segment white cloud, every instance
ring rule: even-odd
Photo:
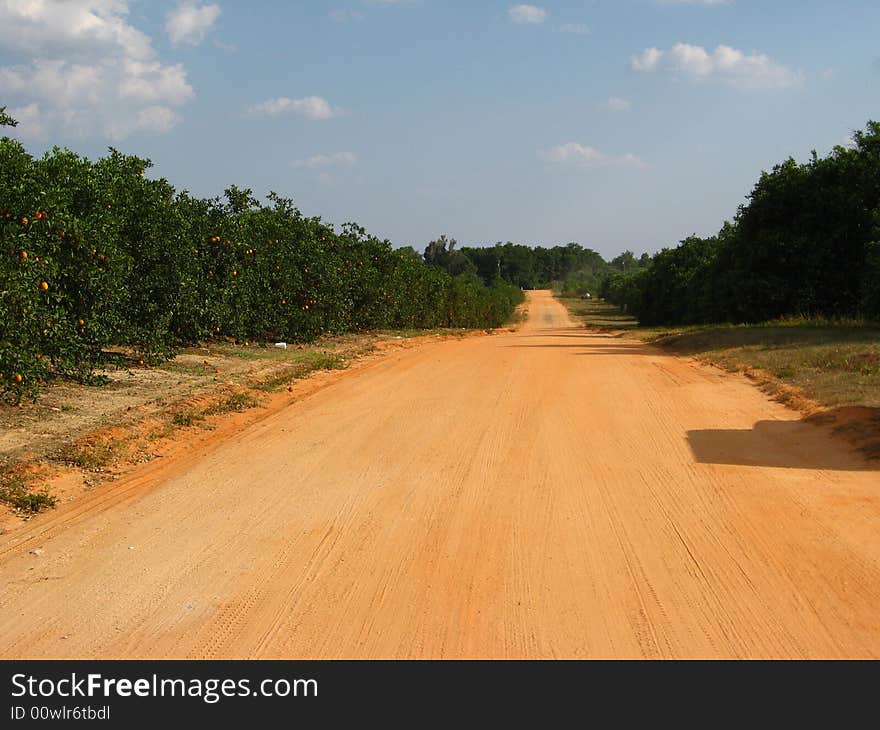
[[[132,60],[124,60],[124,75],[119,84],[118,91],[120,97],[148,103],[164,102],[176,105],[182,104],[192,96],[192,89],[186,79],[185,71],[182,65],[167,66],[157,62],[144,62]]]
[[[100,92],[103,87],[107,70],[100,65],[73,64],[58,60],[35,59],[30,65],[0,67],[0,91],[7,94],[36,97],[45,100],[51,100],[60,107],[67,108],[78,104],[90,106],[100,103]]]
[[[117,141],[137,132],[165,133],[179,120],[174,110],[194,96],[183,65],[162,63],[149,37],[128,23],[128,0],[0,0],[0,49],[11,61],[0,67],[0,92],[11,105],[26,112],[16,132],[20,136],[44,139],[59,134],[81,137],[104,136]]]
[[[574,142],[570,142],[541,150],[538,155],[546,161],[554,163],[566,163],[586,167],[635,166],[642,166],[642,160],[631,152],[620,156],[609,155],[593,147]]]
[[[322,154],[314,155],[303,160],[298,160],[293,163],[293,167],[312,169],[318,169],[334,167],[349,167],[354,166],[357,162],[357,156],[350,152],[339,152],[330,155]]]
[[[659,69],[660,62],[664,56],[664,52],[656,48],[652,47],[647,49],[639,56],[633,56],[631,60],[631,65],[634,70],[642,72],[654,72]]]
[[[544,22],[547,17],[547,11],[541,7],[525,4],[519,4],[511,7],[508,12],[510,20],[514,23],[519,24],[539,24]]]
[[[604,107],[609,110],[618,112],[630,110],[631,106],[631,101],[617,97],[611,97],[604,103]]]
[[[179,121],[177,115],[172,109],[162,106],[152,106],[141,110],[137,116],[137,125],[140,130],[156,132],[158,133],[170,131]]]
[[[286,97],[280,97],[264,101],[250,107],[248,111],[255,116],[278,116],[282,114],[293,114],[315,120],[331,119],[339,114],[339,110],[333,108],[327,100],[321,97],[312,96],[298,99],[293,99]]]
[[[659,0],[660,4],[672,5],[677,4],[682,5],[686,4],[693,5],[716,6],[721,5],[733,4],[734,0]]]
[[[667,51],[649,47],[642,54],[631,57],[631,67],[640,73],[664,73],[687,78],[694,82],[721,83],[741,89],[782,89],[802,83],[803,74],[775,61],[768,56],[757,52],[748,54],[727,45],[719,45],[712,53],[700,46],[679,43]]]
[[[80,60],[84,57],[93,58],[96,54],[124,52],[125,57],[148,59],[154,55],[149,37],[127,22],[128,4],[127,0],[0,0],[0,46],[5,50],[22,53],[32,57],[58,56],[70,60]]]
[[[196,45],[202,42],[207,34],[214,26],[221,13],[219,6],[215,4],[198,5],[194,0],[184,0],[176,7],[167,13],[165,29],[173,44],[178,45],[184,43],[192,45]]]
[[[591,35],[591,30],[588,25],[581,23],[566,23],[559,26],[558,29],[561,32],[579,35]]]

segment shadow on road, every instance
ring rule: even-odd
[[[574,343],[550,342],[539,344],[518,344],[506,345],[506,347],[518,349],[565,349],[578,350],[572,355],[581,356],[598,356],[621,355],[627,356],[644,355],[662,356],[663,354],[651,346],[636,343],[630,344],[617,341],[606,344],[590,343]]]
[[[544,340],[540,343],[522,342],[505,346],[512,348],[556,349],[571,349],[580,351],[571,354],[588,356],[605,355],[655,355],[662,354],[653,346],[642,342],[622,340],[617,335],[600,334],[574,330],[538,330],[528,334],[521,334],[516,338],[526,340],[534,338]]]
[[[816,440],[811,437],[810,430],[817,427],[803,421],[760,421],[750,430],[693,430],[688,432],[687,441],[698,463],[801,469],[817,469],[835,471],[880,471],[880,462],[864,460],[843,448],[816,448]]]
[[[619,341],[623,339],[619,335],[615,335],[602,333],[591,333],[587,334],[579,333],[571,333],[563,332],[554,334],[554,336],[564,338],[573,338],[593,340],[607,340],[611,339]],[[529,337],[545,336],[547,335],[525,335]]]

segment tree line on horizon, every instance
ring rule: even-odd
[[[607,262],[599,252],[574,242],[552,247],[531,246],[509,242],[483,247],[468,246],[459,248],[455,239],[443,235],[427,245],[421,258],[430,266],[443,269],[455,276],[465,275],[475,277],[487,284],[500,279],[524,289],[554,289],[564,296],[575,296],[587,293],[598,293],[604,281],[610,277],[640,271],[650,265],[651,257],[646,252],[639,257],[629,250]],[[412,248],[410,255],[419,256]]]
[[[851,147],[838,146],[824,159],[815,154],[803,165],[790,158],[762,175],[732,221],[725,222],[718,234],[708,237],[690,236],[674,247],[636,257],[630,250],[607,262],[598,252],[575,243],[547,248],[508,243],[485,247],[457,247],[456,241],[443,236],[427,245],[423,255],[425,262],[453,274],[474,276],[487,283],[501,278],[524,289],[553,288],[567,296],[593,292],[638,318],[644,325],[670,325],[732,322],[751,323],[786,317],[871,318],[880,317],[880,122],[869,121],[865,130],[854,133]]]

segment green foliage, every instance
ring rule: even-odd
[[[637,312],[642,324],[653,325],[670,320],[690,323],[703,321],[702,311],[707,273],[717,253],[718,240],[692,237],[682,242],[676,249],[665,249],[654,256],[651,267],[638,278],[639,290],[629,302],[629,311]],[[625,303],[609,297],[610,301],[619,304]]]
[[[880,315],[880,241],[875,240],[868,243],[866,247],[866,261],[862,291],[862,303],[864,311],[876,317]]]
[[[804,165],[790,159],[761,176],[746,204],[741,207],[734,222],[725,224],[718,236],[709,239],[689,238],[676,248],[656,255],[646,276],[641,281],[641,293],[637,301],[630,302],[632,310],[644,324],[682,324],[725,321],[758,322],[785,316],[880,317],[880,123],[870,121],[865,132],[856,132],[852,148],[837,147],[827,158],[814,157]]]
[[[260,400],[248,392],[236,392],[227,396],[224,400],[212,407],[206,410],[206,414],[214,414],[232,412],[242,412],[256,407],[260,405]]]
[[[58,375],[88,382],[107,360],[111,346],[132,347],[145,362],[157,363],[172,356],[180,344],[214,339],[310,341],[324,334],[387,328],[496,327],[508,320],[523,295],[518,288],[502,282],[488,286],[474,276],[472,265],[452,273],[441,267],[427,265],[409,249],[398,251],[351,223],[338,230],[316,218],[306,218],[290,201],[271,192],[265,205],[256,200],[250,190],[229,187],[223,199],[199,199],[175,190],[169,182],[144,177],[151,162],[114,151],[96,163],[57,147],[40,159],[33,159],[17,141],[0,139],[0,399],[35,398],[41,386]]]
[[[425,263],[431,266],[444,268],[452,276],[476,272],[476,268],[466,255],[460,251],[455,250],[457,243],[455,239],[448,239],[444,234],[438,239],[429,243],[425,250],[424,257]]]
[[[602,280],[615,267],[606,262],[599,253],[575,243],[550,248],[534,247],[511,243],[498,243],[491,247],[480,248],[466,247],[454,252],[454,247],[450,248],[456,255],[464,257],[468,263],[446,259],[437,260],[430,248],[439,242],[433,242],[426,253],[426,261],[430,264],[444,266],[452,273],[475,272],[485,284],[489,284],[499,278],[522,289],[555,288],[570,295],[597,292]],[[454,271],[447,266],[447,261],[458,268]]]
[[[13,472],[5,471],[0,473],[0,503],[6,504],[19,514],[32,515],[54,506],[57,500],[46,491],[34,491],[23,477]]]
[[[624,272],[616,272],[605,278],[600,289],[600,296],[607,301],[620,307],[624,314],[637,314],[640,310],[648,276],[648,272],[643,269],[628,273]]]
[[[185,427],[189,427],[201,422],[205,419],[204,414],[194,409],[189,409],[172,414],[171,423],[176,426]]]
[[[17,127],[18,122],[6,113],[6,106],[0,108],[0,127],[4,126]]]

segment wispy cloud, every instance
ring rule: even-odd
[[[221,13],[219,6],[215,4],[199,5],[191,0],[186,0],[167,13],[166,18],[166,31],[172,43],[176,45],[185,44],[196,45],[202,42],[207,34],[214,26]]]
[[[253,116],[261,116],[274,117],[286,114],[296,115],[315,120],[325,120],[339,115],[339,110],[334,108],[325,98],[314,96],[296,99],[285,97],[279,97],[263,101],[248,108],[248,113]]]
[[[594,147],[575,142],[571,142],[547,148],[539,151],[539,155],[544,161],[560,164],[571,164],[584,167],[637,166],[642,166],[643,162],[637,155],[630,153],[617,156],[607,154]]]
[[[631,66],[635,71],[643,73],[662,73],[686,78],[694,82],[720,83],[742,89],[778,89],[790,87],[802,83],[803,73],[775,61],[767,55],[756,52],[749,54],[727,45],[720,45],[711,52],[700,46],[678,43],[668,51],[652,47],[631,58]]]
[[[333,154],[317,154],[302,160],[298,160],[292,163],[294,167],[298,168],[317,169],[323,169],[335,167],[352,167],[357,163],[357,159],[356,155],[350,152],[338,152]]]
[[[545,8],[532,5],[524,4],[517,4],[508,9],[508,15],[511,21],[516,24],[542,24],[547,18],[548,14]]]

